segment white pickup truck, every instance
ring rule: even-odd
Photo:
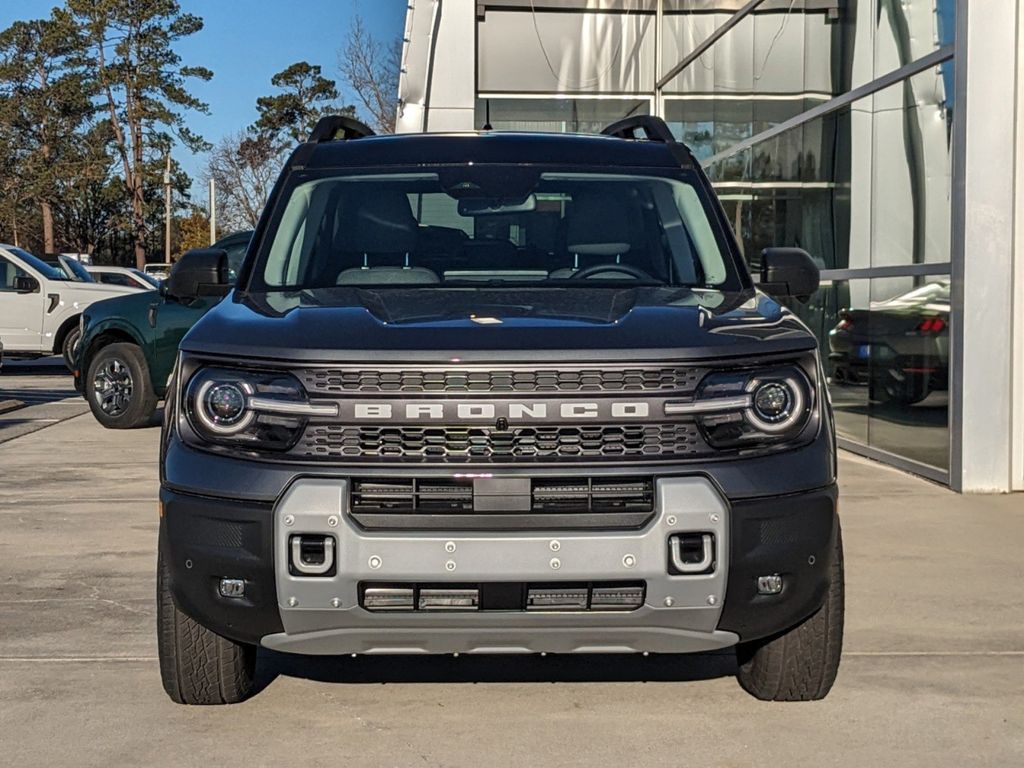
[[[60,271],[20,248],[0,244],[0,337],[3,341],[4,352],[8,357],[62,354],[69,368],[73,367],[73,352],[80,336],[79,319],[83,310],[96,301],[136,292],[133,288],[72,280]]]

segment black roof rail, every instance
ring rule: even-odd
[[[635,115],[615,122],[602,129],[601,134],[626,139],[635,140],[641,138],[636,135],[638,129],[643,131],[645,140],[666,143],[676,143],[676,140],[664,120],[659,117],[648,115]]]
[[[338,139],[347,140],[362,138],[375,135],[372,129],[360,121],[344,115],[328,115],[319,119],[309,136],[308,143],[323,143]]]

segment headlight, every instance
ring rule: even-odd
[[[767,369],[727,371],[713,373],[706,377],[698,389],[694,403],[704,405],[697,416],[697,422],[709,444],[717,448],[741,448],[794,440],[808,427],[814,412],[813,387],[805,371],[796,364]],[[720,409],[712,406],[717,403],[723,404]]]
[[[287,450],[296,442],[310,417],[337,415],[337,406],[310,404],[300,383],[291,374],[208,367],[198,369],[191,377],[185,391],[184,411],[193,442],[200,442],[248,447],[255,450]]]

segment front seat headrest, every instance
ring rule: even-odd
[[[383,190],[372,193],[355,201],[353,215],[349,218],[347,231],[341,233],[346,251],[371,254],[388,253],[408,253],[415,249],[418,223],[412,212],[408,197],[400,191]]]
[[[630,250],[630,228],[626,202],[609,194],[584,193],[574,197],[566,216],[566,248],[569,253],[600,256],[614,256],[624,254]]]

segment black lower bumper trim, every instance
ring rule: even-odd
[[[828,586],[834,545],[839,527],[837,513],[837,487],[832,485],[819,490],[807,493],[734,502],[731,507],[730,544],[730,567],[725,601],[718,629],[736,632],[744,642],[770,636],[797,625],[815,612],[823,603]],[[764,595],[757,592],[757,577],[779,573],[783,578],[783,591],[776,595]]]
[[[255,644],[266,635],[283,631],[277,600],[274,574],[272,505],[192,496],[161,489],[164,513],[161,523],[160,547],[170,571],[170,585],[173,598],[179,609],[209,629],[233,640]],[[245,595],[240,598],[225,598],[218,593],[221,578],[245,580]]]

